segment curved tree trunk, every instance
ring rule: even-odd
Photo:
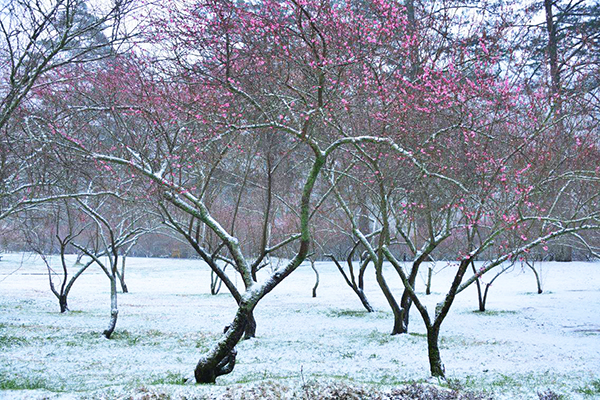
[[[317,289],[319,285],[319,275],[318,271],[315,266],[315,262],[311,259],[310,260],[311,267],[315,273],[315,284],[312,290],[312,297],[315,298],[317,297]]]
[[[392,310],[394,317],[394,325],[391,334],[394,335],[398,334],[403,333],[403,318],[401,310],[386,282],[382,272],[382,262],[375,262],[376,279],[386,299]]]
[[[543,291],[541,280],[539,274],[535,268],[532,264],[532,263],[527,262],[526,265],[532,270],[535,275],[537,286],[537,293],[542,295]]]
[[[240,305],[232,324],[225,328],[223,336],[213,349],[199,360],[194,372],[195,379],[197,383],[215,383],[217,377],[223,375],[230,373],[234,368],[237,354],[235,347],[242,337],[244,333],[249,318],[256,303],[252,304]]]
[[[108,327],[102,334],[109,340],[114,331],[116,326],[118,316],[117,293],[117,286],[116,277],[113,276],[110,280],[111,282],[111,315]]]

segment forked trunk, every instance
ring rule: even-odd
[[[479,279],[478,278],[475,282],[477,290],[478,298],[478,303],[480,313],[485,311],[485,303],[482,292],[481,288],[481,284]],[[472,269],[475,275],[477,272],[476,268],[474,264],[474,263],[471,263]],[[486,288],[486,295],[487,293],[487,286]]]
[[[409,292],[405,287],[401,300],[400,313],[401,324],[399,333],[408,333],[409,317],[410,309],[413,303],[410,297]],[[413,290],[415,289],[415,286],[417,275],[421,261],[413,263],[408,280],[408,281]]]

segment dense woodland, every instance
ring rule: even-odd
[[[254,309],[262,298],[306,260],[333,259],[360,298],[364,273],[374,273],[395,317],[393,333],[407,333],[411,305],[427,326],[431,375],[445,376],[438,346],[439,331],[457,293],[514,260],[569,260],[600,258],[600,5],[597,1],[327,0],[238,0],[162,1],[6,0],[0,10],[0,250],[81,256],[73,266],[64,257],[60,272],[49,269],[50,284],[64,313],[70,288],[91,264],[99,265],[109,279],[112,296],[111,319],[104,335],[109,338],[118,323],[117,290],[126,291],[125,261],[128,254],[201,258],[238,304],[237,314],[219,342],[199,360],[195,373],[196,382],[210,382],[234,369],[237,342],[255,335]],[[428,260],[455,260],[455,278],[435,312],[428,312],[413,289],[419,267]],[[405,285],[404,294],[389,291],[382,264],[390,263]],[[243,285],[235,285],[230,271],[236,272]],[[483,268],[475,269],[474,260],[484,260]]]

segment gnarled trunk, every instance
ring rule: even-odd
[[[217,377],[223,375],[230,373],[234,368],[237,354],[235,347],[241,339],[245,331],[249,316],[251,315],[254,305],[240,305],[232,324],[225,328],[223,337],[219,341],[209,352],[199,360],[194,372],[195,379],[197,383],[215,383]]]

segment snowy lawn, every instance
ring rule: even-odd
[[[424,324],[414,308],[411,313],[410,335],[389,336],[393,322],[391,313],[375,281],[372,268],[365,283],[367,296],[378,312],[367,313],[332,263],[316,263],[321,277],[317,298],[311,298],[315,272],[305,263],[260,303],[255,313],[258,326],[257,337],[238,345],[238,361],[232,374],[218,378],[216,386],[181,385],[190,376],[201,353],[208,349],[234,315],[235,303],[224,287],[219,295],[210,295],[210,271],[199,260],[129,258],[126,276],[130,293],[119,295],[119,318],[113,340],[100,337],[109,320],[109,281],[97,266],[87,271],[75,285],[69,297],[70,313],[60,315],[58,302],[50,292],[45,266],[35,255],[4,254],[0,263],[0,398],[111,398],[129,396],[144,398],[144,393],[165,393],[175,397],[210,398],[225,394],[232,397],[258,385],[270,385],[292,397],[302,397],[310,385],[341,383],[378,391],[413,382],[430,382]],[[475,286],[460,294],[442,327],[441,354],[451,386],[489,394],[497,398],[538,398],[537,392],[553,391],[569,398],[600,398],[600,263],[536,263],[544,285],[544,294],[537,295],[534,274],[528,269],[514,268],[493,282],[485,314],[478,312]],[[430,311],[444,294],[454,267],[438,261],[433,279],[433,294],[425,298]],[[400,298],[400,283],[391,267],[385,270],[388,282]],[[422,278],[416,291],[425,290]],[[58,258],[52,260],[58,269]]]

